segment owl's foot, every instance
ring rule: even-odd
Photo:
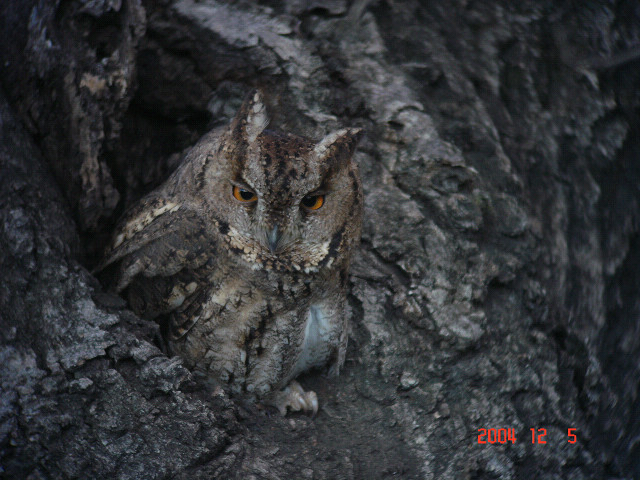
[[[317,413],[319,404],[316,393],[312,391],[305,392],[301,386],[297,381],[292,380],[287,387],[277,393],[273,399],[273,404],[280,412],[283,417],[287,412],[287,406],[293,412],[302,411],[311,412],[313,417]]]

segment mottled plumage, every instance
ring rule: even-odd
[[[332,374],[337,374],[345,359],[348,312],[346,293],[350,254],[359,241],[362,218],[362,190],[356,163],[352,160],[360,129],[342,129],[317,142],[299,136],[267,130],[268,117],[259,92],[249,95],[230,125],[205,135],[166,182],[144,198],[122,217],[100,269],[107,267],[115,272],[114,288],[119,292],[127,290],[131,308],[143,317],[167,320],[166,340],[172,352],[181,356],[189,367],[213,377],[234,391],[277,405],[284,413],[287,408],[317,410],[317,400],[313,392],[304,392],[294,380],[303,370],[328,365]]]

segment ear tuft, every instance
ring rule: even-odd
[[[358,142],[362,135],[362,128],[345,128],[329,134],[316,145],[314,149],[315,154],[319,160],[332,163],[342,163],[350,159],[353,155]]]
[[[256,138],[259,136],[269,123],[269,118],[264,104],[262,95],[259,90],[253,90],[246,96],[231,125],[231,131],[233,136],[238,140],[250,145],[255,142]]]

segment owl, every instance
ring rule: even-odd
[[[305,370],[328,367],[329,375],[337,375],[345,359],[349,311],[346,297],[350,257],[360,238],[363,209],[363,193],[357,165],[353,157],[361,129],[349,128],[334,131],[318,142],[305,137],[266,129],[269,120],[260,91],[250,92],[230,125],[208,132],[186,155],[177,169],[164,184],[140,200],[121,219],[98,270],[110,270],[113,289],[127,296],[131,307],[137,314],[160,322],[169,354],[180,356],[189,368],[220,383],[232,392],[278,408],[284,416],[287,410],[317,412],[318,402],[315,392],[305,391],[294,379]]]

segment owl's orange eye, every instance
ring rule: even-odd
[[[244,189],[237,186],[233,186],[233,195],[238,201],[246,203],[253,202],[257,200],[257,195],[253,192],[249,190]]]
[[[324,202],[324,195],[309,195],[304,197],[301,203],[306,209],[311,210],[317,210],[323,206]]]

